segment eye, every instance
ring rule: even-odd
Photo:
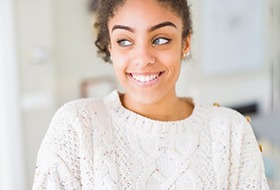
[[[120,46],[125,47],[133,45],[132,44],[132,42],[126,39],[118,39],[117,42]]]
[[[163,45],[168,44],[171,40],[172,39],[164,38],[160,37],[162,38],[157,38],[153,40],[153,44],[158,45]]]

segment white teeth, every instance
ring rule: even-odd
[[[159,72],[158,74],[148,75],[135,75],[131,74],[131,75],[133,78],[134,79],[141,82],[147,82],[157,79],[160,74]]]

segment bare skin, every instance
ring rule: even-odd
[[[128,0],[116,13],[114,17],[110,20],[108,24],[111,42],[109,48],[113,61],[114,70],[119,81],[125,90],[125,94],[121,95],[121,99],[123,106],[130,110],[152,119],[163,121],[173,121],[185,119],[191,115],[194,106],[190,100],[180,98],[176,95],[175,86],[180,73],[181,65],[182,55],[190,50],[190,36],[182,40],[182,19],[166,8],[162,6],[155,0]]]

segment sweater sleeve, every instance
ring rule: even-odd
[[[246,118],[240,115],[237,115],[237,123],[238,127],[234,129],[239,130],[240,134],[240,142],[233,142],[240,145],[240,151],[238,156],[239,162],[238,160],[237,173],[236,171],[237,177],[237,183],[236,187],[231,188],[233,189],[242,190],[267,190],[269,189],[266,178],[264,170],[264,166],[261,152],[255,136],[253,132],[252,128],[249,122]],[[232,133],[235,134],[239,132],[237,131]]]
[[[38,154],[34,180],[33,185],[33,190],[58,189],[82,189],[79,181],[79,157],[78,152],[79,145],[78,136],[74,126],[78,125],[77,118],[77,114],[75,108],[71,104],[67,104],[59,109],[54,116],[51,122],[48,130],[44,138],[39,150]]]

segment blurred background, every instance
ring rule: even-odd
[[[75,0],[71,1],[63,0],[0,0],[0,170],[0,189],[7,190],[24,190],[31,189],[36,162],[36,155],[51,118],[57,109],[66,102],[82,97],[103,95],[115,88],[121,88],[114,78],[112,66],[103,62],[97,55],[94,43],[96,32],[93,27],[94,19],[88,0]],[[196,1],[191,1],[194,27],[194,32],[192,40],[192,59],[183,63],[182,70],[177,88],[179,96],[191,96],[204,104],[210,104],[217,102],[224,106],[231,107],[252,118],[252,125],[260,144],[262,144],[267,177],[268,177],[271,189],[276,190],[280,189],[280,57],[280,0],[238,0],[232,1],[228,0]]]

